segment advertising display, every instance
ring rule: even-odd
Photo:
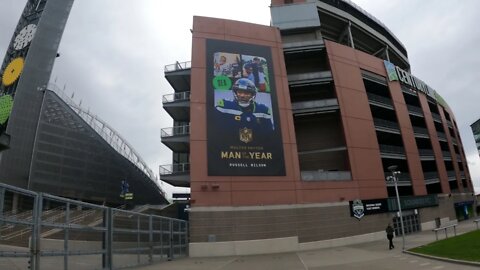
[[[284,159],[276,91],[273,76],[273,67],[270,47],[212,39],[207,40],[206,70],[207,82],[206,92],[207,96],[207,139],[208,161],[208,175],[235,176],[280,176],[285,175]]]
[[[350,211],[350,216],[360,219],[364,216],[367,215],[377,214],[389,212],[397,212],[398,208],[397,201],[395,197],[391,197],[387,198],[366,200],[358,200],[349,201]],[[431,195],[415,196],[404,196],[400,198],[401,207],[403,210],[416,209],[420,208],[438,206],[438,197],[435,193]]]
[[[30,45],[35,35],[37,28],[38,14],[33,20],[31,15],[39,12],[35,8],[36,4],[27,5],[20,20],[19,25],[9,46],[3,63],[4,63],[0,70],[0,134],[5,132],[6,130],[13,106],[13,102],[18,82],[22,74],[24,68],[26,56]]]
[[[388,203],[387,199],[374,199],[370,200],[357,200],[351,201],[349,202],[350,208],[350,216],[355,217],[360,220],[364,215],[368,215],[384,213],[389,211],[388,207]]]
[[[421,80],[413,75],[390,62],[384,59],[384,64],[388,77],[389,81],[398,81],[403,84],[411,88],[412,90],[419,91],[429,96],[433,99],[436,100],[435,90],[430,87],[425,83]]]

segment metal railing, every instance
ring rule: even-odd
[[[434,156],[434,151],[431,149],[418,149],[420,157],[421,156]]]
[[[407,108],[409,112],[419,114],[423,116],[423,112],[422,108],[421,108],[417,106],[407,104]]]
[[[421,127],[413,126],[413,130],[415,134],[429,135],[428,130],[429,129]]]
[[[319,181],[340,181],[351,180],[351,172],[349,171],[301,171],[301,179],[304,181],[312,181],[310,182]]]
[[[457,141],[455,137],[451,136],[452,145],[453,144],[457,144]]]
[[[190,91],[185,91],[187,92],[181,92],[170,94],[163,95],[162,100],[162,104],[169,103],[180,101],[186,101],[190,100]]]
[[[164,67],[164,71],[166,72],[170,72],[175,71],[189,69],[191,68],[191,61],[182,62],[178,62],[178,60],[176,63],[167,65]]]
[[[439,179],[439,177],[438,172],[424,172],[424,179],[426,180],[430,180]]]
[[[452,177],[456,177],[456,174],[454,170],[450,170],[452,171],[447,171],[447,175],[449,178]]]
[[[189,135],[190,133],[190,125],[183,125],[181,126],[176,126],[172,127],[164,128],[161,129],[161,136],[162,138],[167,137],[178,136],[185,135]]]
[[[387,128],[399,131],[399,127],[398,123],[391,121],[386,120],[378,118],[373,118],[374,122],[374,125],[378,127]]]
[[[113,148],[119,153],[126,158],[149,177],[158,186],[161,192],[165,197],[165,193],[158,184],[158,178],[148,166],[146,163],[130,144],[117,132],[105,122],[89,111],[74,103],[74,101],[69,97],[55,84],[49,83],[46,89],[54,92],[98,134]]]
[[[431,115],[432,113],[432,118],[437,121],[441,123],[442,122],[441,119],[440,115],[436,113],[432,112]]]
[[[392,100],[389,98],[374,94],[370,93],[367,92],[367,94],[369,101],[377,102],[378,103],[387,105],[391,107],[392,106],[393,106]]]
[[[411,183],[411,178],[409,173],[403,173],[403,172],[399,174],[396,174],[397,180],[399,184],[400,185],[404,184],[403,185]],[[384,172],[385,180],[389,175],[390,177],[391,173],[389,170],[388,172]],[[390,181],[387,181],[387,185],[393,185],[395,184]]]
[[[3,269],[109,269],[117,269],[147,264],[187,256],[188,236],[188,223],[182,220],[118,209],[73,200],[47,194],[34,192],[0,183],[0,226],[11,226],[10,232],[13,236],[7,239],[2,231],[0,236],[0,264]],[[11,207],[15,209],[18,215],[9,215]]]
[[[447,126],[451,128],[453,128],[453,123],[449,120],[447,118],[446,123],[447,121]]]
[[[417,92],[406,87],[407,86],[402,86],[401,88],[402,92],[413,96],[418,96]]]
[[[437,137],[440,139],[447,140],[446,134],[444,132],[438,131],[437,132]]]
[[[452,157],[451,153],[449,152],[451,151],[442,151],[442,154],[444,158],[450,158],[451,160]]]
[[[166,175],[180,173],[188,173],[190,170],[190,164],[188,163],[178,163],[176,164],[160,165],[159,168],[159,174],[162,175]]]
[[[400,146],[385,145],[381,144],[379,145],[380,149],[380,152],[383,153],[399,154],[404,155],[405,153],[404,148]]]
[[[338,109],[338,100],[335,98],[329,98],[331,99],[327,99],[315,100],[305,101],[293,102],[292,105],[292,110],[296,113],[300,113],[304,111],[317,111],[314,109],[318,109],[318,111],[323,111],[323,109],[329,110],[334,109]]]
[[[331,71],[320,71],[318,72],[307,72],[296,74],[289,74],[287,77],[289,83],[294,84],[299,84],[312,82],[329,81],[332,79],[332,75]]]

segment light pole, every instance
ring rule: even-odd
[[[399,174],[402,172],[396,170],[398,166],[396,165],[392,165],[388,167],[388,170],[390,170],[392,174],[392,176],[387,177],[387,181],[390,180],[394,182],[395,189],[396,193],[397,202],[399,213],[401,225],[402,237],[402,251],[406,250],[405,249],[405,232],[404,228],[403,217],[401,207],[400,200],[397,183],[398,181],[397,174]]]

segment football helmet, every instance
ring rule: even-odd
[[[257,89],[254,83],[250,80],[246,78],[239,78],[234,84],[232,88],[234,97],[238,104],[242,107],[246,107],[250,106],[254,102],[256,95]],[[252,96],[249,97],[245,97],[244,95],[238,93],[238,91],[240,91],[248,93]]]

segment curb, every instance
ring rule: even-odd
[[[423,254],[405,250],[405,251],[402,252],[405,253],[416,256],[432,259],[448,262],[453,263],[480,267],[480,262],[476,262],[460,260],[447,258],[443,257],[439,257],[430,255]]]

